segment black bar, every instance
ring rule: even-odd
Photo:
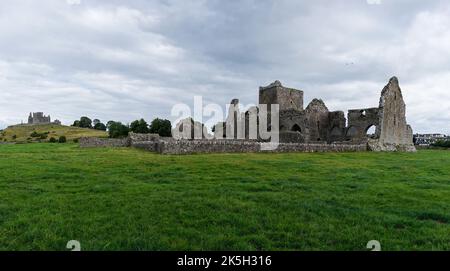
[[[61,267],[60,271],[69,268],[76,268],[83,271],[88,267],[100,268],[111,267],[118,268],[143,267],[139,270],[161,270],[154,268],[158,267],[176,270],[307,270],[311,267],[318,268],[355,268],[359,270],[365,270],[372,269],[383,270],[389,267],[413,268],[424,267],[428,269],[435,265],[441,264],[443,268],[448,267],[450,252],[323,252],[1,252],[0,257],[1,263],[7,263],[17,267],[23,264],[33,263],[33,266],[50,267]],[[185,259],[197,259],[197,265],[190,265]],[[199,259],[210,258],[209,265],[205,266],[205,262]],[[228,265],[223,265],[225,259]],[[259,260],[254,261],[255,257]]]

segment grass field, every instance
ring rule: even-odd
[[[0,250],[65,250],[66,243],[73,239],[81,241],[82,250],[365,250],[368,240],[380,240],[383,250],[450,250],[450,151],[421,151],[417,153],[248,154],[173,156],[163,156],[133,149],[81,149],[75,144],[0,145]]]
[[[41,134],[42,133],[48,133],[47,138],[40,141],[47,141],[52,137],[57,139],[61,136],[66,136],[67,140],[71,141],[83,137],[108,137],[107,132],[91,129],[75,127],[61,125],[49,124],[43,124],[41,125],[21,125],[13,126],[4,130],[0,134],[0,142],[17,142],[22,143],[32,141],[37,141],[41,139],[37,138],[34,138],[30,135],[34,132]]]

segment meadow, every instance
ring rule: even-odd
[[[0,250],[65,250],[68,240],[80,240],[82,250],[163,250],[263,250],[337,250],[364,251],[369,240],[379,240],[383,250],[450,250],[450,151],[422,150],[417,153],[304,153],[292,154],[223,154],[176,156],[164,156],[130,148],[80,149],[77,144],[60,144],[38,143],[34,144],[0,145]]]
[[[51,124],[40,124],[36,125],[22,125],[12,126],[0,132],[0,142],[12,142],[21,143],[34,142],[38,141],[47,142],[51,137],[57,139],[61,136],[65,136],[67,140],[72,141],[78,139],[82,137],[108,137],[108,133],[104,131],[77,127],[68,126]],[[37,137],[32,136],[33,133],[37,133],[39,135],[45,135],[44,139]]]

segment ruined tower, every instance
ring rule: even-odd
[[[377,126],[376,133],[377,138],[369,142],[369,147],[374,150],[385,151],[416,151],[413,142],[413,132],[411,126],[407,124],[406,117],[406,107],[401,90],[398,79],[393,77],[382,91],[378,112],[379,121],[379,125]]]

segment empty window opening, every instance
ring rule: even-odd
[[[291,131],[296,132],[301,132],[301,129],[299,125],[295,124],[292,128]]]
[[[374,137],[376,133],[376,127],[377,126],[373,125],[371,126],[367,129],[366,134],[369,137]]]

